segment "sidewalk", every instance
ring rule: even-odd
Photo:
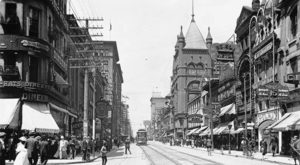
[[[254,159],[269,162],[273,163],[277,163],[289,165],[294,165],[294,161],[292,157],[283,156],[278,154],[273,157],[271,153],[267,153],[265,156],[265,159],[262,159],[262,154],[263,153],[259,152],[254,153],[252,157],[247,156],[243,155],[243,152],[241,151],[231,150],[231,154],[228,153],[228,150],[223,150],[223,154],[222,151],[218,149],[214,149],[213,153],[221,155],[226,155],[236,157],[241,157],[249,159]],[[205,152],[207,152],[206,148],[195,148],[197,147],[192,148],[191,146],[184,146],[182,147],[188,148]],[[164,145],[169,145],[169,143],[167,143]],[[156,142],[162,144],[164,143]]]
[[[86,162],[88,161],[83,161],[82,158],[82,154],[77,155],[74,159],[49,159],[47,163],[47,165],[50,164],[48,165],[53,165],[70,164],[77,164]],[[91,154],[89,163],[90,162],[94,161],[100,157],[100,153],[99,152],[95,152],[95,156],[92,154]],[[115,148],[113,148],[108,154],[114,153],[117,149]],[[10,162],[6,161],[6,165],[12,165],[13,163],[14,162]]]

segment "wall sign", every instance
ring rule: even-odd
[[[45,102],[49,102],[47,101],[49,100],[47,95],[40,94],[34,93],[23,93],[22,98],[22,100],[29,101]]]
[[[256,54],[255,52],[254,59],[257,59],[263,55],[267,52],[272,49],[272,45],[274,44],[270,43],[268,44],[257,52]]]
[[[45,45],[38,42],[34,42],[26,40],[22,40],[21,43],[24,47],[32,47],[34,48],[43,50],[48,52],[50,49],[48,45]]]
[[[272,111],[260,113],[257,115],[256,124],[258,126],[263,122],[267,120],[271,120],[275,121],[278,120],[278,110],[273,110],[275,111]]]
[[[10,87],[23,88],[29,88],[36,89],[49,90],[51,87],[49,85],[43,84],[32,82],[16,81],[0,81],[0,88]]]

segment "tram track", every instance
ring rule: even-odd
[[[160,164],[158,163],[162,161],[158,159],[157,160],[157,156],[154,156],[149,154],[149,150],[146,149],[149,149],[155,152],[156,153],[157,153],[164,158],[171,162],[175,165],[181,165],[183,164],[179,163],[176,161],[172,159],[168,156],[163,153],[158,151],[157,149],[153,149],[153,148],[147,145],[145,146],[139,146],[143,151],[145,154],[147,158],[151,163],[151,165],[155,165]],[[156,160],[155,160],[151,157],[156,157]],[[159,162],[155,162],[158,160],[159,160]]]
[[[152,165],[163,164],[159,162],[155,162],[152,157],[155,157],[149,153],[149,149],[150,150],[156,153],[165,159],[166,159],[176,165],[184,165],[188,164],[195,165],[199,164],[204,165],[221,165],[223,164],[210,160],[197,156],[183,152],[168,148],[162,148],[158,146],[153,145],[150,145],[142,147],[141,148]],[[166,154],[167,152],[168,154],[168,155]],[[155,159],[157,159],[156,156]]]

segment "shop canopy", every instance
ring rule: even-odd
[[[296,130],[300,130],[300,111],[298,111],[296,112],[286,113],[283,117],[268,127],[267,129],[270,129],[276,131],[283,131]]]
[[[59,133],[59,128],[57,124],[51,114],[50,111],[48,104],[42,103],[24,102],[23,106],[22,115],[22,125],[21,129],[25,130],[29,130],[44,133]]]
[[[198,135],[200,136],[205,136],[210,134],[210,128],[207,128],[207,129],[203,131],[203,132]]]
[[[207,126],[204,126],[200,128],[195,131],[194,134],[199,134],[208,128]]]
[[[19,117],[20,105],[19,99],[0,99],[0,107],[1,105],[0,113],[1,117],[0,118],[0,128],[17,128],[18,126]]]
[[[219,117],[224,115],[227,114],[236,114],[235,104],[233,103],[231,104],[230,104],[226,106],[221,108],[220,112]]]
[[[187,133],[188,136],[193,135],[193,133],[199,129],[200,128],[195,128],[191,130]]]

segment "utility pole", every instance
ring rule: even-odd
[[[70,36],[72,39],[77,49],[79,48],[78,45],[85,48],[76,51],[82,55],[77,57],[71,58],[68,60],[72,63],[70,63],[70,68],[73,69],[84,69],[84,100],[83,133],[83,137],[88,137],[88,102],[88,89],[89,85],[88,78],[88,73],[91,69],[93,72],[93,107],[92,111],[93,115],[93,120],[92,125],[93,129],[92,134],[92,138],[95,139],[95,116],[96,101],[95,97],[96,91],[96,68],[103,67],[94,61],[98,61],[100,60],[96,58],[101,58],[94,55],[100,50],[95,50],[94,47],[91,37],[92,36],[97,37],[95,36],[103,37],[102,33],[100,34],[89,34],[89,29],[103,29],[103,27],[101,26],[89,26],[89,21],[103,21],[103,18],[94,18],[78,19],[74,18],[76,19],[71,19],[68,21],[85,21],[85,27],[77,27],[79,26],[72,27],[68,27],[72,30],[77,30],[81,33],[79,34],[71,34]],[[82,38],[86,39],[85,42],[76,42],[76,38]],[[82,30],[84,33],[86,34],[82,34]],[[87,50],[91,48],[93,49],[91,50]]]

